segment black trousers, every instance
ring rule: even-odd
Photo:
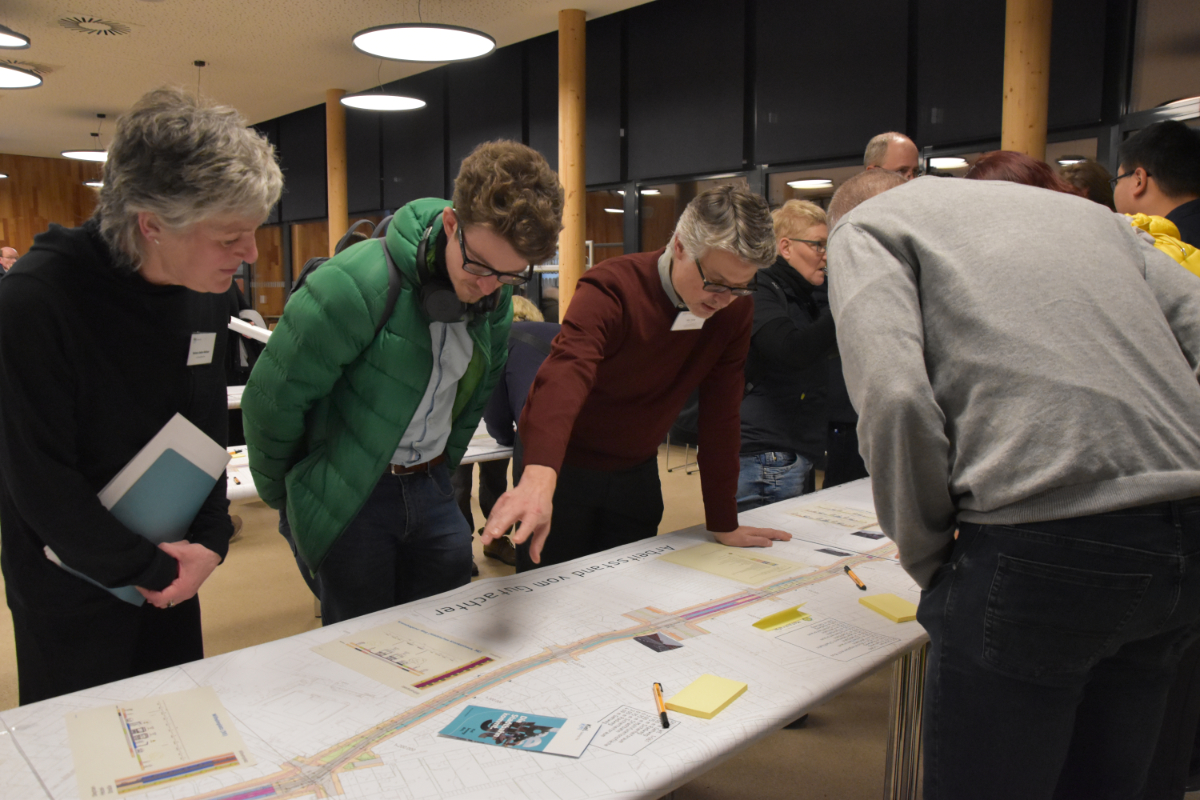
[[[84,602],[68,610],[57,608],[51,611],[28,608],[9,594],[9,604],[12,612],[19,685],[19,701],[22,705],[204,658],[199,598],[195,597],[170,609],[159,609],[148,603],[136,607],[114,598],[101,598]]]
[[[517,546],[518,572],[567,561],[654,536],[661,521],[664,509],[657,459],[653,458],[635,467],[615,472],[591,470],[564,465],[559,474],[553,501],[553,511],[550,533],[543,547],[539,565],[530,561],[528,543]]]
[[[507,476],[509,459],[476,462],[479,468],[479,498],[481,510],[484,518],[479,527],[485,522],[496,502],[507,489]],[[451,483],[454,489],[456,502],[472,531],[476,531],[471,506],[471,496],[473,480],[473,470],[476,464],[461,464],[451,475]]]

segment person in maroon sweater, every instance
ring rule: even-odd
[[[699,459],[707,528],[724,545],[769,546],[773,540],[789,540],[787,532],[738,526],[735,498],[739,468],[740,408],[753,311],[752,301],[733,302],[753,291],[757,270],[770,264],[776,255],[768,203],[746,190],[725,185],[699,194],[684,210],[668,248],[606,260],[581,278],[551,353],[538,372],[519,423],[526,467],[519,484],[499,499],[483,530],[484,543],[497,539],[517,521],[518,570],[558,563],[656,535],[663,510],[656,451],[692,391],[699,388]]]

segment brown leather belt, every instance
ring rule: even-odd
[[[431,468],[440,464],[444,463],[446,459],[443,453],[428,461],[408,467],[401,466],[393,463],[387,466],[386,471],[398,475],[406,475],[426,472]]]

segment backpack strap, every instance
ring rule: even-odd
[[[376,337],[381,332],[388,322],[397,302],[404,283],[404,278],[394,261],[386,244],[386,238],[378,238],[383,250],[388,267],[388,292],[384,312],[375,330]]]

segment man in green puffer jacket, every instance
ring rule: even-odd
[[[453,204],[437,199],[414,200],[396,213],[383,240],[360,242],[320,266],[294,296],[247,383],[242,405],[251,470],[261,498],[281,512],[281,531],[290,527],[298,555],[318,579],[324,624],[330,624],[465,585],[471,576],[471,533],[454,500],[449,474],[460,461],[493,388],[504,369],[511,316],[511,286],[527,282],[533,265],[555,254],[564,196],[556,175],[538,153],[513,141],[482,144],[464,161],[455,183]],[[389,255],[403,277],[401,292],[390,316],[377,334],[388,296]]]

